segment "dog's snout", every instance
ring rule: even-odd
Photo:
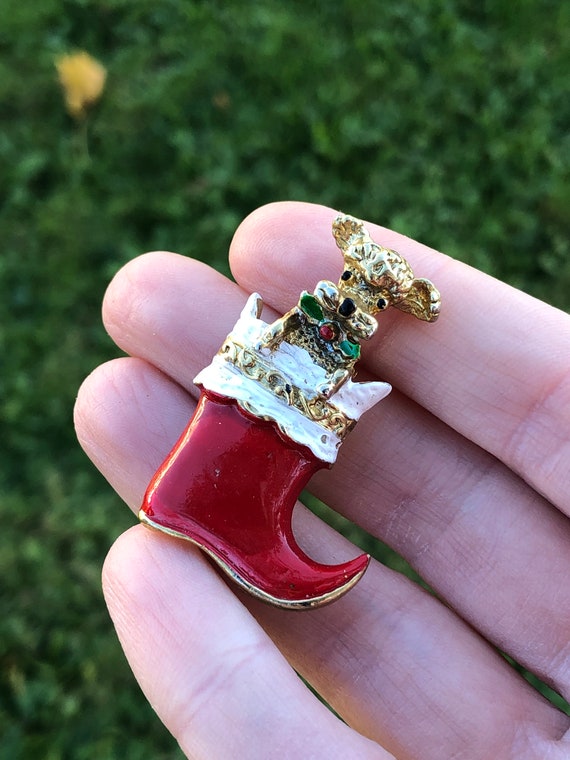
[[[347,317],[354,313],[356,309],[356,305],[351,298],[345,298],[339,306],[338,311],[341,316]]]

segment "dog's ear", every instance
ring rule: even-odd
[[[408,313],[424,321],[433,322],[438,318],[440,312],[441,300],[440,293],[430,281],[426,279],[421,278],[413,280],[411,286],[404,299],[397,303],[393,304],[395,308]]]
[[[355,244],[360,244],[370,239],[367,231],[362,221],[345,214],[339,214],[333,223],[333,232],[337,245],[343,252]]]

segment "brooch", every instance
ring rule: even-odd
[[[401,255],[374,242],[360,220],[340,214],[333,223],[333,234],[344,258],[344,270],[337,285],[323,279],[311,293],[303,291],[296,306],[270,325],[261,319],[263,300],[256,292],[250,296],[240,317],[213,360],[193,381],[202,389],[195,414],[148,487],[138,518],[146,525],[199,546],[236,583],[252,595],[277,606],[292,609],[313,608],[337,599],[361,579],[371,557],[365,554],[339,565],[318,564],[299,548],[291,528],[292,511],[299,495],[315,471],[333,465],[341,444],[362,414],[388,394],[392,387],[385,382],[352,382],[363,340],[368,340],[378,327],[375,315],[392,306],[430,323],[437,319],[440,307],[440,293],[428,279],[415,279],[409,264]]]

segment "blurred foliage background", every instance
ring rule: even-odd
[[[565,309],[570,305],[570,264],[568,233],[570,219],[569,52],[570,5],[553,0],[415,1],[343,0],[336,2],[246,0],[0,0],[0,474],[2,530],[0,534],[0,756],[8,758],[177,758],[180,752],[147,706],[124,661],[102,601],[99,570],[109,545],[133,520],[76,445],[71,420],[74,397],[83,377],[101,362],[117,354],[100,323],[100,303],[108,280],[123,263],[147,249],[169,249],[199,257],[225,272],[228,244],[239,221],[258,205],[283,198],[321,202],[385,224],[469,262]],[[54,63],[60,55],[84,49],[107,67],[104,95],[83,120],[67,114]],[[374,547],[383,559],[399,564],[386,548]]]

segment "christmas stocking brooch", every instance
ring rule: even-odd
[[[370,338],[378,327],[374,315],[392,306],[428,322],[438,319],[440,294],[428,279],[415,279],[408,263],[398,253],[373,242],[361,221],[341,214],[333,223],[333,234],[344,258],[344,270],[337,285],[321,280],[312,293],[302,292],[297,305],[271,325],[261,320],[262,297],[252,294],[235,326],[210,364],[194,378],[202,393],[193,418],[148,487],[139,516],[144,525],[192,542],[206,552],[230,578],[251,594],[277,606],[293,609],[311,608],[333,601],[353,586],[364,573],[370,559],[367,554],[340,565],[322,565],[309,558],[297,545],[291,529],[292,512],[299,494],[315,471],[333,465],[340,445],[363,413],[391,392],[387,382],[352,382],[361,342]]]

